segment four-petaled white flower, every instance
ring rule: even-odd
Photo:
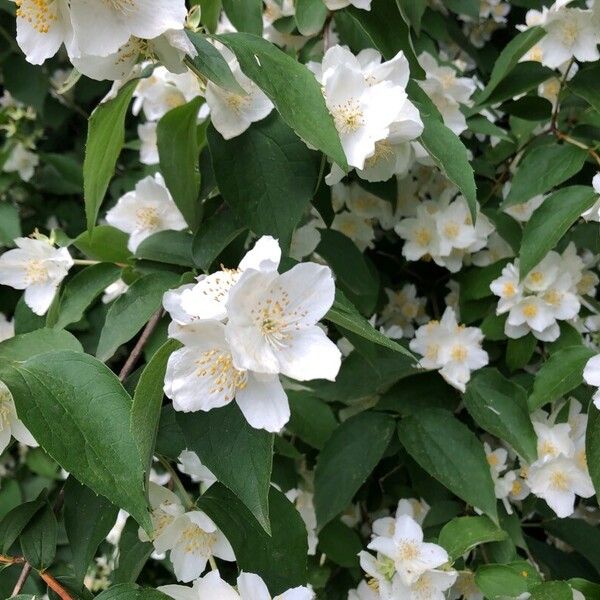
[[[393,537],[378,536],[373,539],[368,546],[369,549],[375,550],[392,560],[402,583],[406,586],[414,586],[426,572],[441,566],[448,562],[448,554],[442,547],[432,543],[423,542],[423,531],[417,522],[411,517],[407,515],[401,515],[396,520]]]
[[[1,169],[5,172],[17,172],[23,181],[29,181],[33,176],[36,168],[39,163],[39,157],[33,152],[27,149],[23,143],[17,143],[12,149]]]
[[[106,217],[107,222],[116,228],[129,234],[128,249],[135,253],[140,243],[155,233],[167,230],[183,230],[188,227],[186,221],[174,202],[161,176],[158,172],[154,177],[148,176],[137,183],[134,191],[129,192],[120,198],[115,206],[107,212]]]
[[[16,238],[15,243],[18,248],[5,252],[0,258],[0,285],[7,285],[19,290],[25,290],[24,298],[25,302],[36,315],[45,315],[53,301],[60,284],[67,275],[74,262],[66,248],[55,248],[49,240],[40,236],[36,239],[30,238]]]
[[[272,102],[257,85],[242,72],[235,56],[226,48],[222,48],[221,51],[226,59],[235,79],[246,93],[244,94],[224,89],[209,81],[206,87],[205,97],[211,113],[211,121],[217,131],[227,140],[237,137],[246,131],[252,123],[257,122],[265,118],[270,114],[274,107]]]

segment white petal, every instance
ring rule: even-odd
[[[250,425],[257,429],[264,429],[271,432],[279,432],[290,419],[290,409],[287,397],[277,375],[268,375],[249,372],[246,387],[238,391],[236,399],[241,411]]]
[[[238,588],[243,600],[271,600],[271,598],[267,587],[263,580],[256,574],[242,572],[237,580]]]

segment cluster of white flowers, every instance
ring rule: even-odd
[[[464,24],[463,30],[473,45],[478,48],[483,48],[491,38],[494,32],[506,25],[508,15],[510,11],[511,7],[509,3],[502,0],[480,0],[479,20],[474,20],[470,17],[462,14],[460,17]]]
[[[114,227],[129,234],[128,247],[130,251],[135,252],[140,243],[155,233],[167,230],[186,230],[188,226],[183,216],[175,204],[162,176],[157,172],[154,177],[148,176],[136,184],[135,190],[127,193],[120,198],[115,206],[106,213],[106,221]]]
[[[177,600],[314,600],[315,594],[310,588],[302,586],[294,588],[274,597],[271,596],[266,585],[260,576],[255,574],[242,572],[237,579],[237,584],[235,588],[222,579],[218,571],[213,571],[196,580],[191,588],[186,586],[170,585],[159,587],[158,590]]]
[[[91,2],[87,0],[15,0],[17,21],[17,41],[30,63],[40,64],[56,54],[63,44],[73,65],[82,73],[97,79],[122,79],[128,77],[140,56],[156,56],[171,70],[182,72],[184,54],[194,54],[194,50],[183,32],[187,11],[184,0],[173,0],[167,3],[156,0],[116,0],[109,2]]]
[[[472,254],[483,249],[488,242],[488,238],[494,230],[494,226],[483,213],[478,212],[476,223],[473,222],[466,200],[461,196],[454,198],[454,191],[450,188],[441,194],[439,200],[430,200],[414,203],[409,207],[410,213],[396,224],[395,231],[405,242],[402,249],[403,256],[410,262],[429,257],[437,264],[454,273],[460,271],[464,260]]]
[[[458,573],[447,566],[449,559],[447,552],[439,545],[425,542],[421,525],[425,511],[421,511],[420,520],[414,510],[415,502],[400,500],[395,518],[387,517],[376,520],[373,524],[372,539],[367,548],[377,552],[377,557],[363,550],[359,555],[361,566],[369,577],[369,581],[363,581],[356,590],[349,591],[348,600],[418,600],[426,598],[430,600],[443,600],[446,596],[445,592],[453,586],[457,579]]]
[[[581,306],[580,295],[594,295],[599,276],[585,268],[584,262],[577,254],[574,244],[570,244],[562,254],[552,251],[520,281],[519,272],[519,259],[509,264],[503,269],[501,276],[492,282],[490,286],[493,293],[500,298],[496,311],[498,315],[508,313],[505,325],[505,334],[510,338],[516,339],[524,336],[531,332],[538,340],[550,342],[556,340],[560,334],[558,321],[574,319],[578,314]]]
[[[417,290],[415,285],[411,284],[405,284],[400,290],[396,291],[389,289],[385,290],[388,300],[388,302],[381,313],[378,323],[386,329],[395,328],[399,328],[403,337],[412,338],[415,333],[414,325],[424,325],[430,319],[425,310],[426,302],[426,298],[417,296]]]
[[[149,486],[149,500],[152,511],[151,516],[154,531],[151,539],[141,527],[138,534],[142,541],[151,541],[156,551],[162,554],[168,552],[177,580],[187,583],[199,577],[213,556],[226,561],[236,561],[233,550],[227,539],[206,514],[198,510],[186,510],[178,496],[166,488],[151,482]]]
[[[312,263],[301,263],[281,275],[277,271],[281,255],[279,243],[267,235],[258,240],[253,250],[247,253],[237,269],[222,270],[207,276],[200,276],[195,284],[190,284],[164,294],[164,306],[173,320],[169,328],[169,335],[183,343],[184,347],[170,355],[165,381],[165,394],[172,399],[175,410],[186,412],[211,409],[227,405],[235,399],[244,416],[253,427],[279,432],[289,419],[290,411],[286,394],[279,379],[279,374],[300,381],[315,379],[335,379],[341,364],[340,352],[317,324],[334,302],[334,283],[330,268]]]
[[[561,67],[570,60],[575,59],[581,62],[588,62],[600,59],[600,55],[597,46],[600,42],[600,30],[593,9],[572,8],[568,6],[572,0],[558,0],[549,8],[544,6],[542,11],[532,10],[527,12],[525,25],[519,27],[522,31],[535,26],[541,26],[547,34],[526,54],[526,59],[539,61],[544,65],[553,69]]]
[[[60,284],[74,264],[67,248],[55,248],[51,240],[37,233],[35,238],[16,238],[15,243],[17,248],[6,252],[0,256],[0,285],[6,285],[19,290],[25,290],[24,298],[25,302],[36,315],[43,315],[47,312],[55,297]]]
[[[479,369],[488,364],[489,360],[488,354],[481,346],[484,335],[478,327],[468,327],[458,324],[455,313],[451,307],[447,307],[440,321],[432,320],[417,329],[415,336],[410,343],[410,349],[422,356],[419,362],[420,366],[426,369],[433,369],[438,370],[444,379],[452,386],[464,392],[472,371]]]
[[[418,110],[409,100],[405,89],[409,79],[409,64],[402,51],[389,61],[383,61],[380,53],[371,49],[364,50],[355,56],[348,48],[337,45],[326,51],[322,63],[308,63],[322,87],[327,107],[333,117],[349,166],[355,168],[359,177],[371,181],[384,181],[399,173],[406,173],[414,157],[410,142],[420,136],[423,126]],[[327,180],[330,185],[340,181],[345,173],[335,164]]]

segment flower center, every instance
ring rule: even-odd
[[[425,228],[421,228],[416,231],[415,239],[418,244],[422,246],[426,246],[431,242],[432,236],[431,232]]]
[[[227,93],[226,100],[227,104],[231,110],[237,113],[241,112],[244,106],[248,104],[249,100],[249,96],[244,96],[239,94],[231,93]]]
[[[498,466],[499,462],[498,458],[496,454],[491,453],[486,456],[488,464],[493,467],[494,467]]]
[[[202,352],[201,358],[196,361],[197,368],[196,375],[199,377],[209,377],[213,380],[209,391],[210,394],[221,394],[225,393],[225,400],[228,401],[232,400],[239,389],[244,389],[247,384],[247,376],[246,372],[238,370],[233,366],[233,360],[231,354],[215,349]]]
[[[503,296],[508,298],[513,297],[516,293],[516,288],[513,282],[506,282],[503,286]]]
[[[459,226],[456,222],[452,221],[451,221],[444,226],[444,232],[445,234],[448,238],[453,239],[457,237],[459,233]]]
[[[335,106],[332,111],[336,127],[341,133],[352,133],[359,129],[364,123],[364,116],[359,103],[357,99],[350,99],[344,103]]]
[[[537,62],[541,62],[543,58],[543,51],[541,47],[536,45],[531,49],[529,57],[529,60]]]
[[[160,217],[156,208],[152,207],[147,207],[145,208],[139,208],[136,212],[136,219],[139,227],[143,229],[156,229],[160,224]]]
[[[48,273],[43,261],[38,259],[32,259],[27,262],[26,269],[26,275],[29,285],[37,283],[44,283],[48,277]]]
[[[545,293],[543,297],[546,302],[554,306],[558,306],[560,304],[563,294],[555,290],[550,290]]]
[[[526,318],[531,318],[535,317],[538,313],[538,309],[536,305],[529,303],[524,305],[523,309],[523,313]]]
[[[567,475],[562,471],[556,471],[552,473],[550,478],[551,484],[555,489],[561,491],[565,491],[569,489],[569,479]]]
[[[52,25],[58,18],[58,11],[54,0],[16,0],[16,16],[25,20],[29,23],[31,27],[40,33],[48,33]]]
[[[462,362],[466,360],[468,353],[466,347],[463,345],[457,344],[452,347],[451,353],[451,357],[453,361]]]
[[[563,42],[567,45],[571,45],[575,43],[578,38],[579,34],[579,29],[578,24],[574,21],[565,21],[562,27],[560,36]]]
[[[107,6],[120,13],[126,15],[135,11],[137,7],[136,0],[104,0],[104,2]]]
[[[4,401],[0,397],[0,431],[2,431],[10,425],[9,419],[10,411],[10,407],[8,403]]]
[[[393,156],[394,152],[392,146],[388,140],[382,140],[375,143],[375,150],[373,155],[365,160],[365,167],[367,168],[372,167],[380,161],[384,161],[389,159]]]
[[[558,454],[556,446],[549,441],[545,440],[540,444],[539,453],[544,456],[555,456]]]
[[[400,546],[398,552],[398,556],[400,560],[405,561],[411,561],[415,560],[419,557],[420,553],[419,546],[412,541],[405,540],[400,543]]]
[[[212,547],[216,541],[216,533],[208,533],[203,530],[196,524],[192,524],[185,529],[184,529],[181,535],[181,540],[184,545],[184,552],[188,553],[199,554],[205,557],[211,556],[212,552]]]

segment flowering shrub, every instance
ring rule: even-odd
[[[1,63],[0,146],[0,597],[34,600],[500,600],[597,600],[600,596],[600,507],[600,304],[597,300],[600,206],[600,1],[590,0],[0,0]]]

